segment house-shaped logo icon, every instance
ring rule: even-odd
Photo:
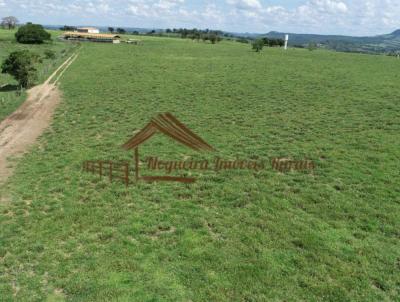
[[[142,179],[148,181],[167,181],[190,182],[194,182],[196,179],[184,177],[162,176],[146,176],[140,177],[139,170],[139,146],[158,132],[163,134],[196,151],[214,151],[214,148],[193,132],[177,119],[170,113],[162,113],[151,119],[149,123],[133,137],[122,146],[125,150],[134,150],[135,154],[135,166],[136,180]]]

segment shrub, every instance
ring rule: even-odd
[[[217,35],[213,33],[209,35],[209,39],[212,44],[216,44],[217,42],[218,37],[217,36]]]
[[[44,29],[41,25],[29,23],[19,28],[15,35],[16,39],[19,43],[30,44],[40,44],[47,40],[51,40],[51,35],[46,31]]]
[[[45,50],[44,55],[46,60],[47,59],[55,59],[56,57],[56,53],[54,51],[50,50]]]
[[[317,49],[317,44],[315,42],[311,42],[307,45],[309,46],[307,47],[309,51],[313,51]]]
[[[34,81],[37,77],[37,71],[34,65],[38,59],[37,55],[27,50],[18,51],[12,52],[9,56],[3,63],[1,67],[2,73],[7,73],[11,75],[19,82],[20,86],[26,88],[32,86]]]

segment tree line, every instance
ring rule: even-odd
[[[211,30],[207,29],[203,30],[194,28],[193,29],[181,28],[174,28],[172,29],[168,28],[164,30],[159,31],[153,30],[144,35],[160,36],[175,37],[179,37],[183,39],[189,39],[193,40],[200,41],[200,40],[204,42],[209,41],[213,44],[215,44],[221,41],[224,35],[222,31],[216,30]]]
[[[264,37],[252,41],[252,50],[253,48],[256,52],[260,52],[263,48],[264,46],[273,47],[283,47],[285,43],[283,39],[276,39]]]

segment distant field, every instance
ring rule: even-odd
[[[2,192],[8,198],[0,206],[0,296],[7,301],[199,301],[395,301],[400,297],[400,210],[399,163],[400,153],[399,60],[388,57],[336,53],[325,51],[266,49],[261,53],[252,52],[249,45],[225,42],[215,45],[175,39],[147,38],[142,46],[84,43],[78,58],[62,78],[63,101],[58,109],[52,126],[32,151],[22,159],[13,178]],[[171,112],[218,150],[213,154],[197,154],[160,135],[141,146],[142,160],[147,155],[181,159],[187,156],[261,159],[267,161],[273,157],[287,157],[314,160],[317,166],[314,172],[279,173],[269,169],[259,172],[238,171],[197,173],[198,181],[191,185],[167,183],[124,185],[118,182],[112,183],[81,171],[81,162],[90,159],[132,159],[133,154],[119,147],[159,112]]]
[[[8,30],[0,29],[0,66],[5,58],[13,51],[27,49],[38,54],[43,58],[45,50],[53,50],[56,54],[56,59],[53,60],[44,58],[42,63],[38,65],[38,83],[44,81],[59,64],[63,61],[73,48],[73,45],[60,42],[57,41],[57,36],[61,33],[56,31],[51,31],[53,39],[53,42],[47,43],[40,45],[26,45],[17,43],[14,38],[15,30]],[[25,90],[20,91],[16,86],[17,82],[9,75],[0,73],[0,121],[6,116],[15,110],[23,101],[26,97]],[[2,87],[9,84],[11,86]]]

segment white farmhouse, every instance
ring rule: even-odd
[[[99,29],[92,27],[83,27],[81,28],[77,28],[77,31],[81,33],[91,33],[96,34],[100,33]]]

